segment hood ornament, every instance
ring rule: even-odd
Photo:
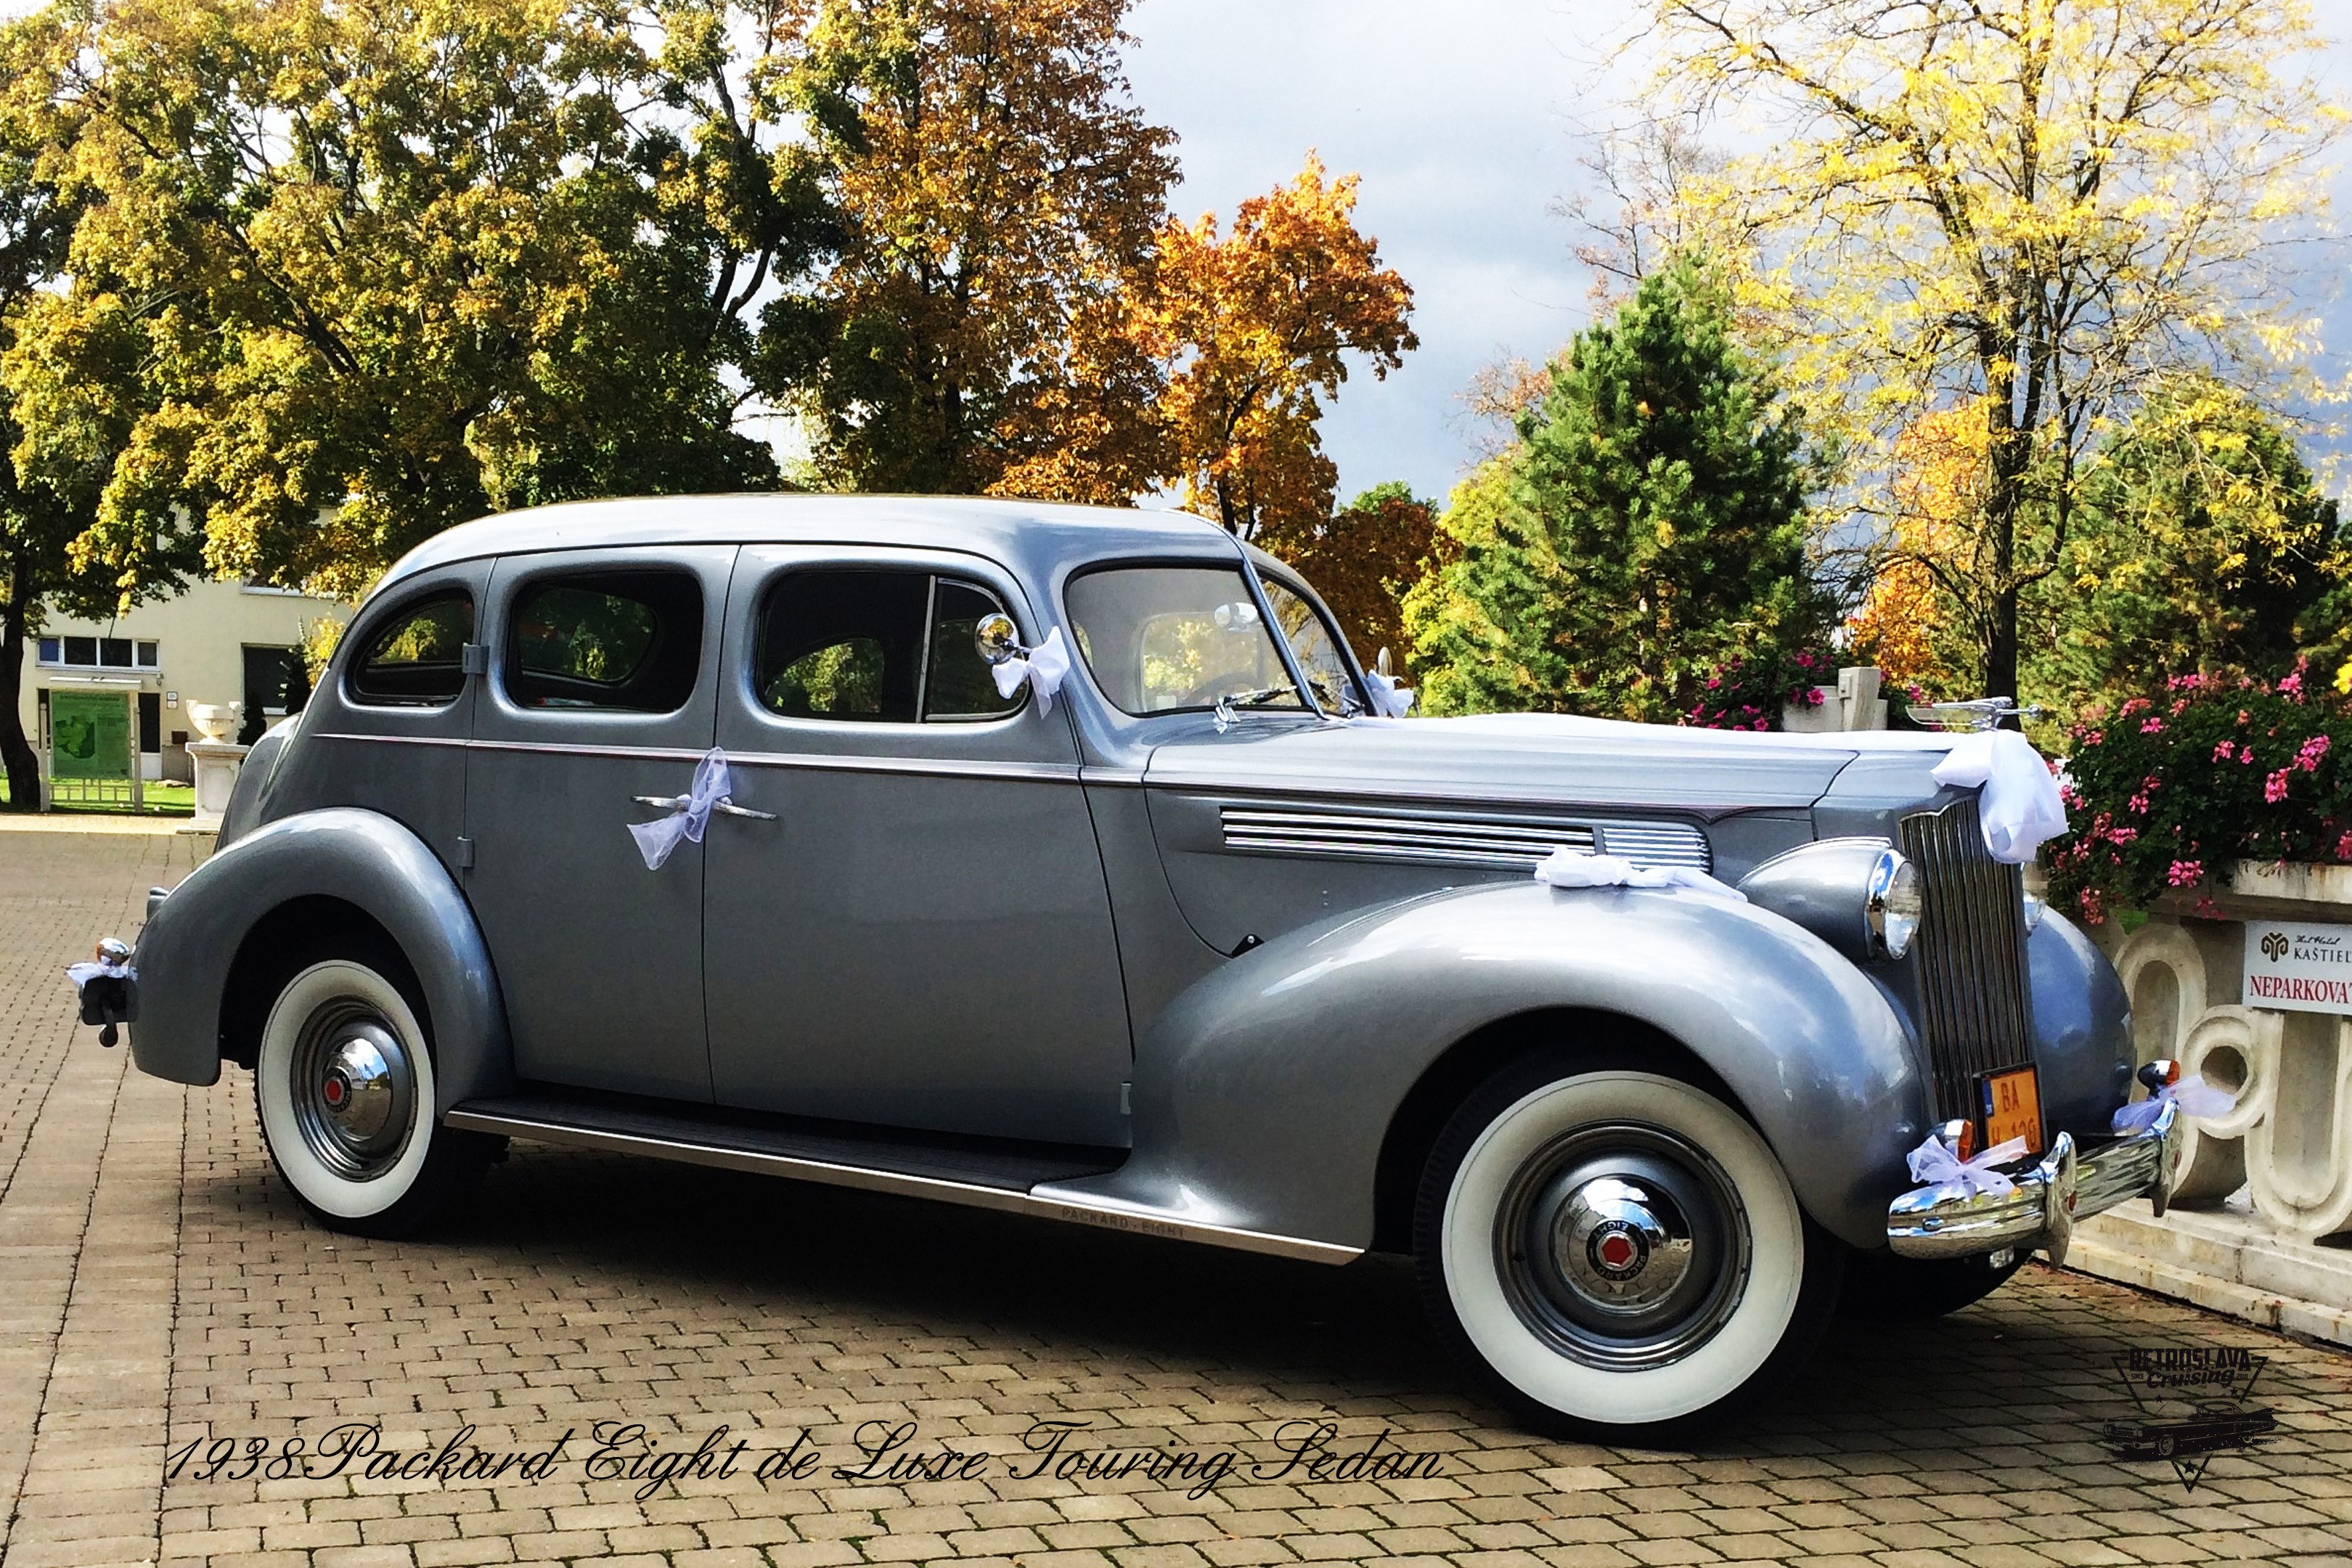
[[[2044,717],[2046,710],[2038,705],[2021,707],[2009,696],[1981,698],[1969,700],[1909,704],[1906,710],[1910,719],[1926,730],[1953,732],[1979,732],[1997,728],[2003,719],[2014,718],[2021,721]]]

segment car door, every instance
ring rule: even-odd
[[[973,643],[973,624],[995,608],[1012,613],[1028,642],[1044,632],[1010,578],[992,565],[958,553],[745,547],[736,575],[718,722],[739,805],[777,814],[776,823],[746,822],[707,857],[707,992],[716,1097],[727,1104],[870,1123],[1097,1145],[1123,1144],[1130,1040],[1107,892],[1066,706],[1048,711],[1024,689],[1001,698]]]
[[[658,870],[648,869],[627,827],[660,815],[635,798],[683,794],[712,740],[720,626],[734,546],[549,552],[501,558],[491,574],[488,679],[478,695],[467,766],[467,811],[473,861],[463,880],[491,953],[508,1008],[517,1071],[523,1079],[698,1101],[711,1097],[702,991],[703,849],[686,844]]]

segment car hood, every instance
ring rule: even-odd
[[[1727,731],[1544,714],[1439,719],[1368,720],[1307,725],[1246,717],[1223,735],[1204,724],[1155,748],[1146,770],[1146,783],[1170,788],[1423,797],[1665,809],[1706,817],[1760,808],[1811,808],[1831,793],[1840,775],[1863,758],[1873,794],[1927,798],[1938,791],[1927,775],[1957,737],[1925,732],[1853,731],[1812,734]]]

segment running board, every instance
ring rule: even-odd
[[[1322,1263],[1344,1264],[1361,1255],[1358,1247],[1212,1225],[1145,1208],[1108,1204],[1079,1194],[1046,1190],[1061,1182],[1107,1173],[1104,1165],[1019,1154],[991,1156],[859,1140],[714,1122],[561,1099],[532,1096],[469,1100],[452,1108],[442,1120],[451,1128],[919,1198]],[[941,1166],[963,1167],[950,1174]]]

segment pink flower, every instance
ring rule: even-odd
[[[2120,846],[2126,846],[2134,842],[2138,836],[2138,830],[2131,827],[2117,827],[2109,830],[2107,837],[2111,842]]]
[[[2275,804],[2286,798],[2289,776],[2294,770],[2291,765],[2272,773],[2266,780],[2264,793],[2266,802]]]
[[[2086,921],[2091,924],[2102,924],[2105,919],[2104,900],[2100,892],[2095,889],[2084,889],[2079,897],[2079,903]]]
[[[2308,738],[2300,750],[2294,766],[2306,772],[2315,772],[2320,761],[2329,750],[2331,740],[2329,736],[2323,734]]]
[[[2352,832],[2346,832],[2338,840],[2335,852],[2335,858],[2339,861],[2352,862]]]
[[[2302,689],[2302,668],[2299,663],[2297,669],[2282,679],[2277,684],[2276,690],[2281,693],[2294,697],[2300,697]]]
[[[2145,698],[2136,697],[2126,701],[2118,710],[2117,717],[2126,718],[2150,708],[2152,704]]]
[[[1710,678],[1706,682],[1706,689],[1717,689],[1721,683],[1719,678]]]
[[[2249,743],[2242,749],[2239,761],[2245,765],[2252,765],[2255,761],[2255,754]]]
[[[2134,815],[2144,815],[2147,813],[2149,804],[2147,796],[2145,793],[2133,795],[2127,803],[2127,807]]]
[[[2233,742],[2226,739],[2218,744],[2212,754],[2212,761],[2219,762],[2232,760],[2235,750]]]
[[[2250,722],[2250,710],[2241,710],[2237,715],[2236,723],[2240,725],[2244,725]]]
[[[2078,791],[2069,783],[2060,784],[2060,792],[2063,803],[2071,809],[2079,808],[2082,804],[2082,798]]]
[[[2144,734],[2161,733],[2165,727],[2162,718],[2150,718],[2143,722],[2139,731]]]
[[[2195,860],[2176,860],[2171,863],[2168,875],[2168,884],[2174,887],[2192,887],[2203,877],[2201,862]]]

